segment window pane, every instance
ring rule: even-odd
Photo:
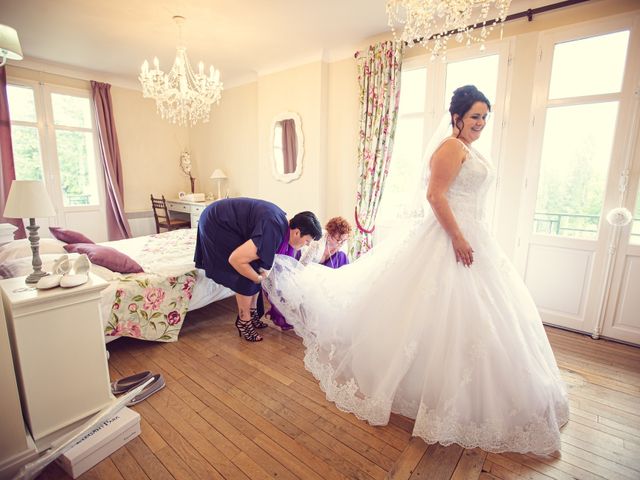
[[[392,219],[400,217],[409,216],[412,212],[404,212],[403,207],[407,206],[416,188],[422,172],[423,167],[422,150],[424,121],[422,115],[414,117],[400,118],[397,124],[391,163],[385,185],[382,200],[379,209],[379,218],[386,219]]]
[[[7,93],[10,112],[10,117],[12,121],[26,121],[35,122],[37,117],[36,116],[35,99],[33,89],[27,87],[12,85],[7,85]]]
[[[89,132],[75,132],[63,130],[56,130],[56,144],[60,170],[61,183],[63,194],[64,206],[93,205],[98,204],[93,138],[93,134]]]
[[[618,108],[618,102],[603,103],[564,107],[548,108],[547,113],[543,144],[534,226],[535,233],[594,239],[597,235],[597,230],[603,202]]]
[[[54,120],[55,124],[61,126],[92,128],[90,103],[88,98],[75,96],[52,93],[51,96]]]
[[[551,99],[617,92],[621,91],[629,34],[628,30],[559,44],[554,47],[554,54],[549,95]]]
[[[457,62],[452,62],[447,65],[446,84],[444,103],[445,111],[448,111],[451,98],[455,89],[465,85],[475,85],[490,100],[493,110],[497,93],[498,74],[499,62],[499,55],[491,55]],[[473,146],[489,159],[491,156],[491,150],[493,135],[493,123],[489,120],[480,138]]]
[[[634,219],[631,234],[630,243],[640,245],[640,189],[639,187],[636,199],[635,211],[633,215]]]
[[[401,92],[399,110],[399,115],[410,113],[424,112],[425,107],[425,99],[427,84],[427,68],[419,68],[411,70],[402,71],[401,78]]]
[[[37,127],[32,127],[12,125],[11,130],[13,151],[16,179],[21,180],[43,180],[43,174],[41,157],[39,136]]]

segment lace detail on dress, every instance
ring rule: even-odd
[[[510,419],[500,418],[488,419],[480,424],[472,422],[455,412],[449,412],[445,415],[438,415],[437,411],[429,408],[423,403],[420,407],[420,412],[414,426],[413,435],[422,437],[427,443],[439,443],[445,446],[455,443],[467,449],[479,447],[487,451],[497,453],[505,452],[528,453],[543,455],[560,450],[561,444],[559,430],[569,419],[569,412],[566,400],[554,404],[552,409],[545,416],[539,415],[528,417],[525,423],[515,423],[511,420],[515,415],[511,412]]]

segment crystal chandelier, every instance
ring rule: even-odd
[[[146,59],[142,65],[139,77],[143,92],[143,97],[155,99],[158,112],[161,117],[181,126],[188,124],[194,125],[199,121],[208,122],[212,103],[219,103],[223,87],[220,77],[220,72],[212,66],[209,67],[209,75],[205,74],[203,62],[199,62],[198,73],[194,73],[192,69],[186,53],[186,49],[182,44],[181,26],[185,19],[181,16],[174,16],[173,19],[178,26],[180,41],[172,68],[167,74],[160,70],[157,56],[153,61],[154,68],[149,69],[149,64]]]
[[[481,43],[481,50],[484,50],[484,42],[493,29],[495,23],[504,22],[511,0],[387,0],[386,7],[389,25],[396,40],[404,41],[410,47],[418,42],[432,54],[432,58],[439,56],[445,57],[449,38],[453,37],[458,43],[468,45],[472,43]],[[404,24],[404,28],[401,34],[397,33],[396,26]],[[490,11],[495,15],[496,21],[488,19]]]

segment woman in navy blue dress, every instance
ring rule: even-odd
[[[284,248],[290,247],[297,250],[322,236],[321,224],[312,212],[302,212],[295,215],[291,220],[287,222],[286,213],[273,203],[261,200],[248,198],[232,198],[214,202],[204,210],[199,220],[195,256],[196,267],[204,270],[207,277],[235,292],[238,309],[238,316],[235,324],[240,335],[249,341],[261,341],[262,337],[256,333],[256,328],[263,328],[267,326],[260,318],[263,312],[258,307],[258,295],[261,289],[261,283],[265,276],[264,271],[272,268],[275,254]]]

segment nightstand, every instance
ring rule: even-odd
[[[83,285],[71,289],[56,288],[48,290],[38,290],[26,285],[23,277],[0,281],[4,308],[24,418],[38,447],[46,447],[47,438],[107,406],[112,400],[100,308],[100,292],[109,284],[91,273],[89,281]]]

